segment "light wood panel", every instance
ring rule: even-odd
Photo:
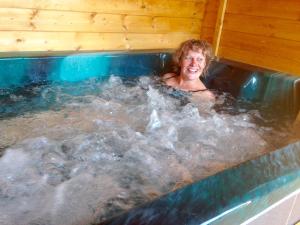
[[[135,16],[116,14],[108,14],[73,12],[57,11],[47,10],[0,8],[0,30],[6,31],[10,30],[11,31],[15,30],[26,31],[34,30],[41,31],[59,31],[98,32],[120,32],[143,33],[160,33],[173,32],[200,33],[201,25],[201,20],[193,18],[159,17],[149,16]]]
[[[215,28],[217,17],[218,11],[208,11],[204,14],[203,23],[204,27],[207,28]]]
[[[140,15],[144,15],[178,17],[187,17],[202,18],[206,0],[189,1],[175,0],[59,0],[12,0],[0,0],[0,8],[13,8],[42,9],[64,11],[89,12],[120,14]]]
[[[298,65],[296,64],[299,62],[291,61],[288,59],[280,58],[272,56],[266,57],[258,57],[257,54],[250,51],[242,50],[244,49],[231,48],[223,46],[221,46],[219,50],[219,56],[222,57],[235,61],[258,66],[262,68],[271,69],[269,70],[281,71],[292,74],[300,74],[300,70]]]
[[[180,33],[156,34],[142,34],[102,33],[87,33],[65,32],[46,32],[0,31],[0,45],[1,51],[7,52],[10,51],[41,51],[41,49],[45,51],[65,51],[88,50],[121,50],[128,49],[126,50],[139,49],[169,49],[178,47],[178,43],[191,38],[197,38],[198,35]]]
[[[204,13],[203,21],[204,27],[215,27],[215,23],[217,18],[218,11],[220,4],[220,0],[207,0]]]
[[[215,28],[207,27],[202,27],[201,33],[201,37],[200,38],[204,40],[206,40],[210,43],[212,44],[214,40],[213,40],[214,38]]]
[[[227,13],[234,13],[246,15],[251,15],[265,17],[273,17],[278,18],[295,20],[299,20],[300,1],[298,0],[249,0],[245,1],[237,0],[228,0]]]
[[[274,18],[264,17],[251,16],[238,14],[233,14],[227,13],[224,22],[224,27],[228,30],[253,34],[270,37],[275,37],[275,38],[291,40],[300,41],[300,20],[294,20],[296,21],[291,20]]]
[[[243,33],[223,30],[222,34],[221,45],[222,50],[219,54],[219,57],[221,57],[245,63],[280,71],[288,72],[298,74],[300,74],[300,42],[288,40],[266,37]]]
[[[90,50],[117,50],[140,49],[163,49],[176,48],[181,42],[191,38],[199,38],[201,31],[203,14],[206,0],[62,0],[30,0],[26,1],[14,0],[0,0],[0,52],[11,51],[55,51]]]
[[[211,43],[213,43],[215,30],[217,19],[218,11],[220,3],[220,0],[208,0],[205,7],[204,15],[202,24],[201,35],[201,39],[203,39],[208,41]]]
[[[205,6],[207,0],[30,0],[26,1],[20,0],[0,0],[0,52],[13,51],[61,51],[84,50],[116,50],[139,49],[163,49],[176,48],[183,41],[192,38],[199,38],[201,31],[203,14]]]
[[[266,1],[255,0],[243,1],[242,3],[238,0],[227,0],[227,4],[221,37],[220,47],[221,51],[218,56],[224,58],[253,65],[283,72],[287,72],[300,76],[300,16],[300,0],[264,0]]]
[[[218,53],[219,46],[221,37],[223,30],[223,25],[225,13],[227,5],[227,0],[220,0],[220,4],[218,12],[217,20],[215,30],[213,41],[213,49],[214,55],[217,55]]]
[[[158,32],[168,32],[172,33],[175,32],[179,32],[192,33],[199,34],[198,39],[201,31],[202,20],[195,18],[190,18],[192,19],[186,18],[173,18],[167,17],[169,18],[163,17],[156,17],[152,19],[152,27]]]

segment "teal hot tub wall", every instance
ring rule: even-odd
[[[130,212],[103,224],[229,224],[239,224],[259,212],[286,195],[300,188],[299,174],[300,170],[300,144],[298,143],[282,149],[222,172],[167,195]],[[37,57],[20,57],[0,58],[0,95],[6,95],[27,86],[55,82],[79,82],[89,78],[99,78],[113,75],[131,77],[143,75],[162,74],[171,70],[171,52],[106,52],[104,53],[87,53],[57,56]],[[299,92],[297,83],[298,77],[285,74],[246,69],[220,62],[214,62],[204,81],[208,87],[216,90],[228,92],[235,97],[248,101],[265,102],[272,107],[279,107],[293,118],[298,114],[299,106],[297,101]]]
[[[278,113],[282,117],[289,117],[290,120],[294,120],[298,113],[300,108],[300,77],[289,74],[281,73],[273,71],[269,71],[256,68],[248,68],[250,66],[228,63],[213,62],[210,68],[208,76],[206,79],[207,86],[220,91],[227,92],[239,99],[246,101],[264,104],[267,107]]]
[[[107,52],[85,53],[56,56],[34,57],[12,57],[0,58],[0,89],[10,89],[47,82],[79,82],[91,78],[107,77],[111,75],[124,76],[134,76],[160,74],[171,71],[171,52],[160,52],[154,51],[146,52],[141,51],[137,52]],[[295,91],[295,81],[300,78],[287,74],[272,72],[264,72],[253,69],[243,69],[242,67],[230,65],[226,63],[218,62],[213,62],[209,70],[207,75],[203,80],[208,87],[217,90],[231,93],[234,97],[241,98],[250,101],[263,101],[274,106],[279,105],[293,115],[297,113],[300,107],[296,99],[295,92],[299,94],[299,90]]]
[[[44,82],[78,82],[90,78],[97,78],[110,75],[127,76],[134,76],[160,74],[170,67],[170,59],[171,55],[166,52],[133,52],[129,53],[121,52],[115,53],[86,53],[58,56],[36,57],[20,57],[0,58],[0,66],[1,70],[0,75],[0,89],[20,87],[33,84],[38,84]]]

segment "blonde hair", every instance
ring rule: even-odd
[[[180,66],[182,57],[186,55],[188,52],[190,50],[198,52],[202,52],[205,58],[206,65],[201,76],[205,76],[207,72],[209,66],[213,58],[212,48],[210,44],[207,41],[203,40],[198,40],[193,39],[183,42],[175,52],[173,56],[174,69],[177,74],[180,70]]]

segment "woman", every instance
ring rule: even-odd
[[[173,59],[175,66],[176,73],[170,73],[164,74],[162,79],[166,85],[185,91],[191,92],[202,97],[206,99],[213,100],[214,96],[212,92],[207,89],[200,79],[200,77],[205,75],[212,59],[212,51],[211,47],[209,43],[203,40],[196,40],[192,39],[184,42],[180,45],[179,49],[174,53]]]

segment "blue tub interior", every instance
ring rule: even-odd
[[[151,52],[146,54],[140,53],[86,53],[63,56],[33,57],[1,58],[0,60],[0,66],[2,70],[0,77],[0,88],[4,88],[21,87],[30,84],[37,84],[43,82],[61,82],[65,81],[70,82],[78,82],[86,79],[113,75],[138,76],[142,74],[144,75],[157,74],[163,73],[166,68],[169,68],[170,58],[170,54],[166,53],[159,53]]]
[[[225,221],[234,220],[237,225],[253,216],[276,201],[299,188],[300,158],[300,142],[285,147],[281,149],[222,172],[168,194],[156,200],[101,224],[221,224]],[[79,82],[89,78],[104,78],[110,75],[136,77],[142,75],[159,75],[171,70],[171,52],[108,52],[106,53],[86,53],[61,56],[33,57],[12,57],[0,58],[0,86],[1,94],[12,93],[27,86],[56,82]],[[299,78],[288,74],[244,68],[229,63],[214,61],[204,81],[209,88],[230,93],[234,97],[247,101],[265,103],[274,110],[280,111],[281,115],[287,115],[293,122],[299,111],[300,105],[297,101],[299,92],[295,84]],[[276,196],[268,201],[268,196],[276,192]]]
[[[0,58],[0,66],[2,69],[0,75],[0,89],[12,91],[25,86],[53,82],[79,82],[91,78],[103,79],[111,75],[131,77],[136,77],[142,75],[159,75],[170,71],[172,67],[171,57],[171,52],[108,52],[106,53],[85,53],[60,56]],[[295,83],[299,78],[288,74],[245,68],[228,63],[214,61],[211,66],[206,77],[203,80],[207,87],[213,89],[230,93],[234,97],[253,102],[263,102],[285,115],[287,115],[293,119],[296,117],[300,107],[300,103],[296,100],[299,93],[295,94],[300,87],[296,88]]]

